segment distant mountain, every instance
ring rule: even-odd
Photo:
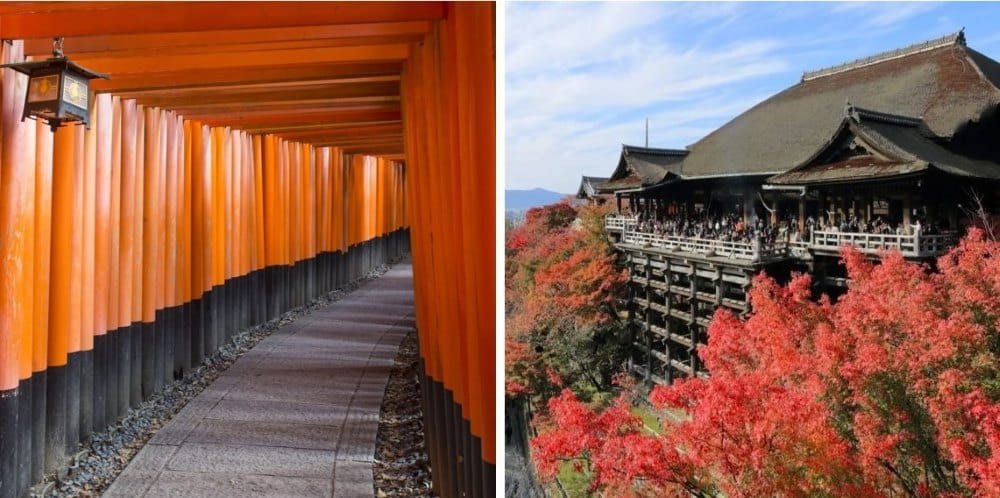
[[[506,190],[505,193],[506,210],[510,211],[515,210],[525,210],[529,208],[541,206],[554,203],[570,195],[551,191],[539,188],[527,190]]]

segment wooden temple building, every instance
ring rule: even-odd
[[[604,177],[583,176],[575,198],[598,204],[605,202],[614,195],[600,191],[598,186],[607,182],[610,178]]]
[[[909,259],[931,261],[954,245],[980,212],[995,213],[1000,207],[1000,63],[968,47],[963,31],[951,35],[830,68],[805,73],[798,83],[754,106],[686,149],[657,149],[624,145],[614,174],[597,190],[616,196],[618,212],[606,219],[606,229],[629,272],[629,313],[634,346],[629,368],[647,382],[668,383],[678,376],[706,375],[697,355],[697,345],[706,342],[706,329],[715,310],[722,305],[744,315],[749,311],[747,292],[755,273],[764,270],[781,280],[795,271],[812,273],[817,292],[837,292],[849,283],[839,262],[839,247],[850,243],[875,259],[887,249],[899,250]]]

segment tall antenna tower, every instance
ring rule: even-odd
[[[645,125],[645,147],[648,148],[649,144],[649,122],[648,118],[646,118]]]

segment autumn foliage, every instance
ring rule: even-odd
[[[621,327],[614,307],[625,279],[623,272],[615,267],[615,254],[603,235],[603,217],[609,209],[593,206],[575,208],[564,202],[529,210],[523,223],[508,233],[506,243],[506,353],[507,394],[544,394],[554,388],[553,375],[570,383],[590,384],[593,391],[607,386],[610,376],[620,367],[624,346],[620,343]]]
[[[1000,497],[1000,244],[974,229],[958,246],[938,261],[936,272],[888,253],[875,265],[856,251],[846,250],[842,256],[851,280],[850,289],[835,302],[810,299],[810,277],[797,275],[786,287],[761,274],[750,291],[753,311],[744,322],[726,310],[718,311],[709,329],[709,343],[698,350],[711,374],[710,378],[685,380],[654,389],[648,400],[663,413],[663,431],[659,435],[646,430],[629,411],[624,397],[602,410],[581,401],[568,389],[548,401],[548,429],[531,442],[540,475],[553,478],[561,462],[569,461],[591,476],[591,488],[611,496],[717,496]]]

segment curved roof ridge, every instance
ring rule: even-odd
[[[920,127],[923,123],[923,119],[921,118],[863,108],[848,103],[845,110],[845,115],[857,121],[874,121],[897,125],[916,127]]]
[[[891,60],[951,45],[960,45],[964,46],[966,42],[963,27],[960,31],[941,37],[929,40],[904,47],[887,51],[845,63],[815,70],[804,72],[801,81],[807,81]]]
[[[637,152],[654,155],[669,155],[673,156],[678,155],[686,155],[689,151],[685,149],[652,148],[650,147],[637,146],[622,144],[623,152],[628,153]]]

